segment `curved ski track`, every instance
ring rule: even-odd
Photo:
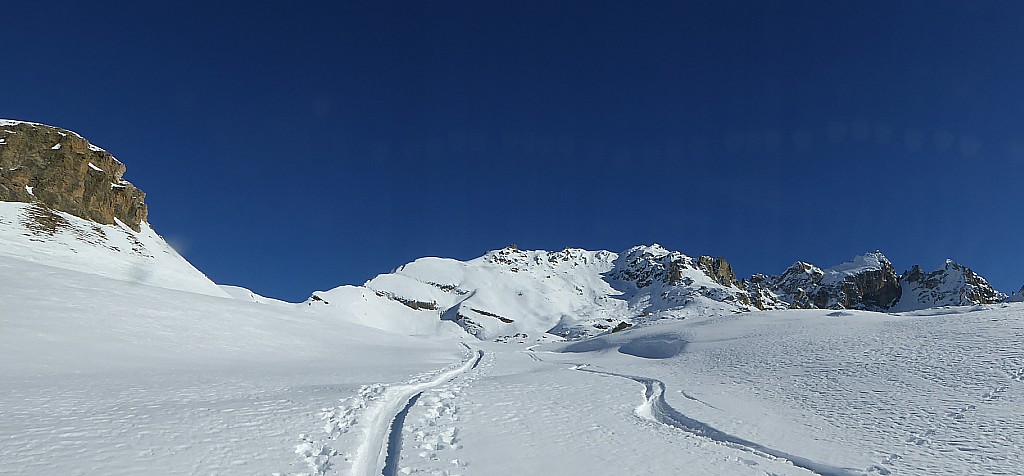
[[[788,461],[795,466],[812,472],[820,476],[859,476],[865,473],[851,469],[832,466],[768,447],[724,432],[698,420],[688,417],[671,406],[664,398],[665,386],[664,382],[653,378],[604,371],[587,368],[590,364],[575,364],[570,369],[585,372],[627,379],[640,383],[644,386],[644,401],[635,410],[635,414],[641,418],[675,428],[699,436],[706,438],[719,444],[766,458]],[[546,362],[535,355],[531,348],[525,352],[537,361]]]
[[[401,442],[401,434],[404,417],[411,405],[424,391],[447,382],[476,366],[484,355],[482,350],[471,351],[471,356],[458,367],[449,369],[426,381],[392,386],[387,389],[381,401],[368,417],[369,423],[365,436],[357,451],[353,462],[351,474],[355,476],[374,476],[387,475],[386,470],[394,471],[397,467]]]

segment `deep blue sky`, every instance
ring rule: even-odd
[[[4,7],[0,41],[0,116],[47,123],[78,131],[127,163],[129,179],[149,194],[150,223],[216,282],[243,285],[269,296],[301,301],[313,290],[360,282],[421,256],[468,259],[513,242],[524,248],[560,249],[566,246],[616,250],[654,241],[689,254],[725,255],[740,274],[778,273],[798,258],[829,266],[868,250],[882,249],[901,270],[918,263],[931,270],[949,256],[977,270],[1005,292],[1024,285],[1022,235],[1024,153],[1024,2],[803,2],[382,2],[14,2]]]

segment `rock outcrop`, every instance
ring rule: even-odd
[[[985,279],[969,268],[951,260],[946,260],[944,267],[926,274],[917,264],[899,278],[903,292],[903,297],[893,309],[895,311],[907,311],[942,306],[956,306],[998,303],[1008,297],[994,289]]]
[[[750,278],[742,281],[740,286],[747,291],[750,305],[758,309],[765,310],[771,310],[786,309],[790,307],[788,303],[782,300],[771,288],[771,277],[763,274],[755,274]]]
[[[822,269],[807,262],[797,261],[778,276],[767,279],[767,287],[783,301],[789,304],[790,309],[806,309],[818,307],[811,299],[810,295],[816,292],[819,284],[824,276]]]
[[[893,306],[900,298],[902,294],[898,277],[892,264],[882,253],[878,251],[859,256],[849,262],[824,270],[806,262],[796,262],[781,275],[770,280],[769,288],[792,308],[801,309],[817,308],[828,309],[855,309],[875,311],[884,311]]]
[[[21,121],[0,120],[0,201],[34,203],[102,224],[115,224],[115,219],[140,232],[140,225],[147,217],[144,193],[122,178],[126,167],[105,150],[93,145],[76,133],[59,128]]]
[[[699,297],[736,306],[740,310],[779,308],[779,300],[767,290],[756,288],[751,294],[748,282],[738,280],[728,262],[722,257],[702,256],[695,258],[676,251],[669,251],[658,244],[647,246],[636,246],[622,253],[615,262],[615,269],[609,276],[620,290],[630,293],[634,290],[622,288],[624,284],[634,289],[648,292],[667,308],[676,305],[684,305]]]

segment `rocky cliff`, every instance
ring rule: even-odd
[[[702,256],[695,258],[676,251],[670,251],[656,244],[648,246],[637,246],[623,252],[616,261],[614,270],[609,275],[613,286],[626,293],[645,291],[653,297],[652,302],[662,301],[665,307],[684,305],[699,297],[736,306],[738,310],[769,309],[778,308],[780,303],[775,296],[745,281],[738,281],[730,264],[722,257]]]
[[[20,121],[0,120],[0,201],[32,203],[102,224],[114,224],[116,219],[137,231],[148,216],[144,200],[145,194],[123,178],[125,166],[105,150],[93,145],[76,133],[55,127]]]
[[[902,293],[899,283],[899,279],[891,262],[879,251],[859,256],[848,262],[824,270],[806,262],[796,262],[781,275],[771,281],[769,287],[793,308],[815,308],[856,309],[878,311],[887,310],[898,301]]]

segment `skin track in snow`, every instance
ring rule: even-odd
[[[351,472],[352,476],[377,476],[383,474],[387,464],[389,443],[393,440],[390,436],[396,424],[400,427],[399,415],[409,406],[409,402],[424,391],[447,382],[474,367],[483,356],[483,351],[472,351],[469,358],[456,368],[445,371],[433,378],[424,382],[391,387],[386,390],[382,400],[371,412],[369,423],[362,443],[357,451]]]
[[[388,438],[388,451],[383,473],[384,476],[393,476],[398,474],[398,464],[401,458],[402,440],[403,429],[409,412],[422,395],[422,391],[413,396],[408,403],[392,422],[390,434]]]

